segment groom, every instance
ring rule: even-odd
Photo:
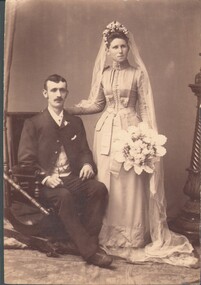
[[[63,226],[65,231],[72,241],[69,244],[69,252],[74,252],[80,254],[87,263],[96,265],[102,267],[108,267],[112,262],[112,258],[105,253],[99,246],[98,237],[102,224],[102,220],[107,206],[108,192],[104,184],[93,179],[97,171],[91,152],[89,148],[84,127],[81,118],[70,115],[64,110],[64,103],[68,94],[67,83],[65,79],[59,75],[55,74],[50,76],[45,80],[43,94],[47,100],[48,106],[44,111],[25,121],[20,141],[18,155],[18,160],[20,165],[37,167],[45,173],[45,177],[41,181],[42,186],[41,195],[47,202],[49,206],[54,208]]]

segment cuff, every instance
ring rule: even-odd
[[[46,176],[42,181],[41,184],[44,185],[45,185],[45,183],[50,176]]]
[[[86,163],[82,166],[84,167],[86,165],[90,166],[93,171],[93,168],[91,164],[87,163]]]

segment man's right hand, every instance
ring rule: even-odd
[[[58,174],[53,174],[52,176],[48,177],[48,178],[45,183],[46,186],[52,188],[54,188],[60,185],[63,185],[63,181],[59,178]]]

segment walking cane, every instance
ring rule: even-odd
[[[17,184],[10,178],[4,173],[4,179],[11,185],[19,192],[25,197],[34,205],[44,214],[48,216],[49,214],[50,216],[50,212],[47,210],[39,203],[26,192]]]

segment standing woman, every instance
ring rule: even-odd
[[[94,156],[98,169],[98,174],[97,179],[105,184],[109,191],[109,200],[107,212],[100,236],[100,241],[111,254],[123,257],[132,262],[149,260],[189,266],[193,264],[197,261],[192,254],[193,248],[186,237],[171,232],[168,228],[166,220],[166,205],[164,193],[163,176],[163,170],[161,161],[156,165],[154,173],[150,174],[145,173],[138,175],[131,168],[128,172],[123,168],[122,163],[116,161],[114,158],[115,151],[114,146],[115,141],[118,137],[119,131],[123,129],[127,130],[128,126],[136,126],[142,121],[147,123],[151,129],[157,130],[152,92],[147,71],[145,66],[140,56],[132,35],[123,25],[115,21],[108,25],[103,33],[103,38],[99,52],[94,66],[91,90],[88,100],[83,100],[78,104],[73,107],[66,109],[71,113],[81,115],[98,113],[104,111],[101,116],[96,125],[94,139]],[[133,56],[133,67],[128,60],[128,56],[129,50]],[[107,65],[108,58],[113,61],[111,65]]]

